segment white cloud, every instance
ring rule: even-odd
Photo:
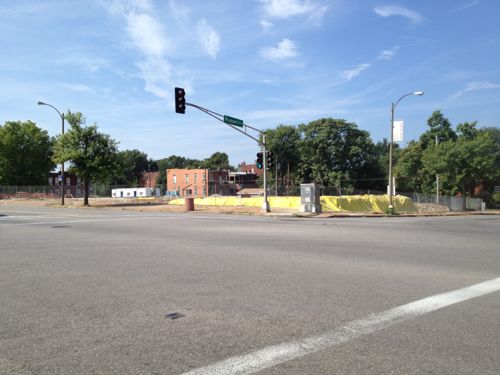
[[[397,16],[402,16],[407,18],[413,23],[420,23],[425,19],[420,14],[414,11],[404,7],[395,5],[384,5],[382,6],[376,6],[373,8],[374,12],[380,16],[384,17]]]
[[[261,0],[261,1],[265,15],[270,18],[280,18],[284,19],[301,15],[306,15],[314,19],[318,19],[322,17],[326,11],[328,7],[315,3],[310,0]]]
[[[12,20],[14,18],[30,16],[35,15],[40,15],[40,13],[50,10],[50,5],[46,4],[37,4],[17,4],[10,6],[5,6],[4,4],[0,10],[0,18],[4,18]]]
[[[479,0],[473,0],[473,1],[455,10],[457,12],[462,11],[469,8],[473,7],[479,4]]]
[[[395,47],[391,49],[386,49],[380,52],[377,58],[377,60],[391,60],[396,54],[399,48],[400,47]]]
[[[485,81],[486,82],[472,82],[468,83],[465,87],[449,97],[450,100],[456,99],[463,95],[464,94],[473,91],[492,89],[495,89],[500,88],[500,85]]]
[[[360,64],[355,67],[351,69],[346,70],[341,73],[341,77],[346,81],[349,81],[356,77],[360,75],[361,73],[362,72],[370,67],[370,64],[366,63],[362,63],[364,64]]]
[[[124,19],[127,38],[131,46],[142,54],[142,61],[137,64],[139,71],[139,75],[145,82],[144,90],[160,98],[167,99],[171,97],[172,76],[171,71],[170,64],[166,58],[166,54],[172,51],[172,43],[167,39],[164,25],[159,21],[154,12],[154,8],[152,4],[149,0],[130,0],[126,1],[121,1],[101,2],[111,14],[118,16]]]
[[[83,84],[82,84],[61,83],[60,82],[59,86],[66,90],[78,92],[85,92],[90,93],[94,91],[89,87]]]
[[[290,40],[286,38],[279,42],[277,47],[271,47],[265,48],[261,50],[261,56],[266,59],[274,61],[287,59],[295,57],[298,55],[297,47],[295,43]]]
[[[216,58],[217,54],[220,49],[220,37],[218,33],[207,23],[205,19],[202,19],[198,25],[198,34],[199,40],[203,47],[210,57]]]
[[[141,12],[150,13],[154,10],[150,0],[128,0],[124,1],[122,0],[98,0],[98,2],[112,14],[116,16],[124,16],[130,12],[141,13]]]
[[[269,31],[272,29],[273,25],[274,24],[266,20],[262,20],[261,22],[260,20],[260,24],[264,33],[270,32]]]
[[[137,64],[140,71],[140,76],[145,82],[145,90],[160,98],[169,99],[171,95],[171,90],[167,90],[167,87],[171,86],[172,79],[171,78],[171,66],[165,59],[159,58],[147,58],[142,62]]]
[[[127,31],[133,46],[147,56],[152,56],[157,57],[162,56],[171,48],[170,44],[164,36],[165,32],[161,23],[156,20],[152,15],[144,13],[138,13],[132,12],[126,15]]]
[[[70,53],[56,60],[57,64],[66,65],[78,66],[91,73],[95,73],[100,71],[101,69],[109,66],[109,63],[105,60],[101,58],[94,57],[90,57],[79,53]]]

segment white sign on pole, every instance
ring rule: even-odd
[[[396,120],[395,122],[394,120],[393,131],[393,138],[394,142],[402,142],[403,140],[403,120]]]

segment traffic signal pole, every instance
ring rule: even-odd
[[[270,211],[267,188],[267,163],[266,142],[266,135],[263,131],[262,136],[262,141],[263,163],[263,173],[264,195],[264,200],[263,204],[262,209],[264,212],[269,213]]]
[[[189,106],[197,109],[212,117],[257,142],[261,146],[263,154],[263,163],[264,203],[261,209],[267,213],[271,212],[267,192],[267,170],[266,137],[265,132],[249,125],[245,124],[242,120],[220,114],[195,104],[186,102],[184,89],[176,87],[175,90],[175,103],[176,113],[184,114],[186,106]],[[259,139],[247,133],[248,129],[258,132],[262,139]],[[238,129],[243,128],[244,130]]]

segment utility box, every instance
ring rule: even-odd
[[[300,212],[320,213],[321,211],[320,193],[320,189],[318,185],[314,183],[310,183],[306,184],[300,184],[301,197]]]

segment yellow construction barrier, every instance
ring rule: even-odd
[[[389,201],[387,195],[356,195],[354,196],[322,196],[321,201],[322,211],[357,213],[355,212],[386,213],[389,208]],[[396,212],[417,212],[417,209],[410,198],[402,196],[393,196],[393,205]]]
[[[323,212],[369,213],[384,213],[388,211],[389,202],[387,195],[355,195],[351,196],[321,196],[321,207]],[[262,207],[263,203],[263,197],[246,198],[236,197],[207,197],[194,199],[194,205],[205,206],[220,206],[243,207]],[[282,209],[299,210],[300,206],[300,197],[269,197],[269,204],[271,208]],[[407,197],[401,196],[393,196],[393,201],[395,212],[418,212],[412,201]],[[184,205],[184,199],[175,199],[168,204],[176,205]]]

